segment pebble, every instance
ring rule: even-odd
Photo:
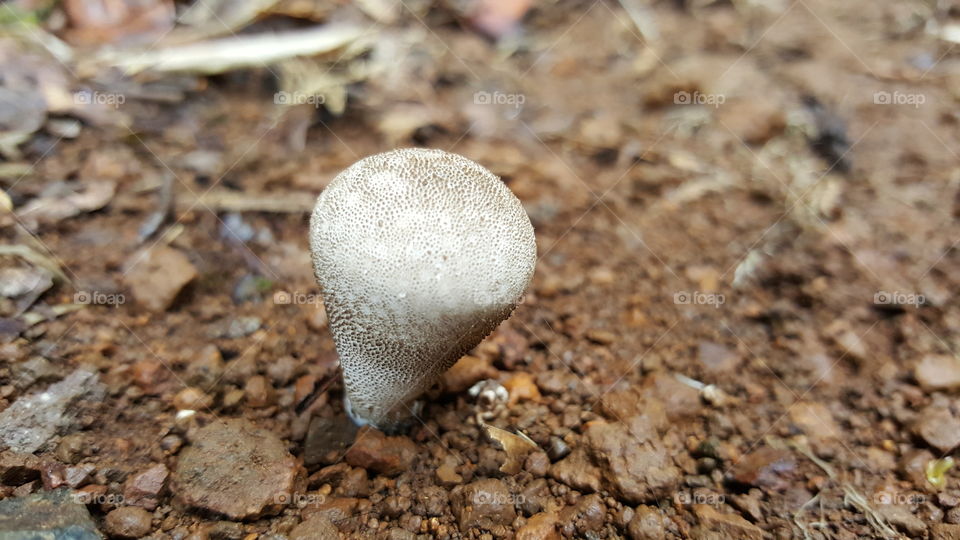
[[[590,461],[584,448],[579,447],[567,457],[551,466],[549,473],[550,477],[566,485],[578,490],[594,492],[600,490],[601,476],[601,470]]]
[[[82,369],[77,369],[60,382],[51,385],[45,390],[25,396],[20,398],[0,413],[0,440],[10,450],[21,453],[34,453],[42,447],[56,434],[63,434],[72,428],[76,420],[73,405],[80,400],[101,401],[105,393],[104,387],[99,381],[98,374]]]
[[[288,535],[289,540],[339,540],[340,536],[335,526],[326,517],[319,515],[315,515],[301,523],[292,529]]]
[[[124,280],[136,301],[150,311],[159,312],[167,311],[183,288],[197,277],[198,272],[186,256],[178,250],[162,244],[159,244],[150,249],[137,252],[128,259],[124,276]]]
[[[174,492],[179,501],[188,506],[222,514],[232,519],[249,519],[279,513],[295,492],[299,492],[305,483],[303,468],[287,450],[286,444],[272,432],[257,427],[245,419],[229,419],[212,423],[198,430],[189,445],[181,451],[173,478]]]
[[[20,390],[24,390],[39,382],[50,382],[55,381],[60,378],[60,371],[48,360],[40,356],[34,356],[24,362],[15,365],[14,374],[11,381],[14,387]]]
[[[245,398],[248,405],[255,408],[261,408],[273,404],[275,397],[275,393],[273,388],[268,379],[264,376],[256,375],[247,380],[244,389]]]
[[[473,527],[489,530],[498,525],[510,525],[516,517],[516,512],[514,508],[514,499],[506,485],[502,480],[489,478],[476,481],[464,486],[458,486],[450,494],[453,511],[458,520],[461,532],[464,532]]]
[[[933,447],[944,453],[948,452],[960,444],[960,420],[947,409],[942,407],[933,406],[925,408],[920,414],[919,418],[914,427],[914,432]]]
[[[187,387],[176,394],[173,399],[174,406],[179,410],[208,410],[214,403],[214,399],[211,395],[207,394],[200,389],[195,387]]]
[[[515,540],[560,540],[561,536],[558,532],[556,527],[558,519],[557,515],[552,513],[539,513],[530,517],[527,521],[525,525],[517,530]]]
[[[331,464],[337,461],[343,453],[357,438],[358,428],[348,417],[342,415],[331,417],[313,417],[310,422],[304,444],[304,463],[309,466],[322,463]]]
[[[754,486],[775,491],[782,491],[790,485],[785,477],[792,474],[796,467],[796,461],[790,452],[770,447],[763,447],[742,457],[730,470],[730,476],[732,480],[740,484]]]
[[[740,362],[740,358],[736,353],[725,346],[714,342],[703,341],[698,344],[698,360],[704,368],[707,373],[716,374],[729,372],[736,368]]]
[[[131,506],[125,506],[111,511],[105,518],[105,526],[108,533],[113,537],[128,538],[141,538],[147,535],[150,531],[152,527],[152,515],[142,508]]]
[[[636,509],[627,527],[627,532],[631,540],[661,540],[666,538],[669,521],[659,510],[645,505],[640,505]]]
[[[159,391],[158,384],[163,381],[166,375],[167,371],[163,364],[154,360],[140,360],[133,365],[131,371],[131,376],[134,383],[145,393],[149,395],[156,395]]]
[[[605,483],[613,494],[628,502],[639,503],[670,496],[680,484],[682,471],[674,465],[666,449],[645,417],[634,417],[623,423],[590,422],[583,433],[589,456],[600,469]]]
[[[878,504],[874,506],[877,512],[890,524],[904,532],[908,533],[911,537],[918,538],[925,536],[927,526],[924,521],[912,513],[907,505],[893,504]]]
[[[927,390],[948,390],[960,387],[960,359],[950,355],[927,355],[918,362],[914,370],[914,375],[921,387]]]
[[[293,380],[296,374],[299,363],[292,356],[283,356],[274,361],[267,366],[266,371],[274,383],[281,386],[285,386]]]
[[[797,402],[789,408],[789,416],[792,423],[812,439],[819,441],[824,441],[838,438],[841,432],[830,410],[823,403],[809,402]]]
[[[224,362],[220,351],[216,345],[208,344],[201,349],[193,360],[187,365],[185,376],[185,380],[189,385],[202,388],[211,388],[222,376],[224,372]]]
[[[550,461],[546,453],[539,451],[533,451],[525,457],[524,468],[525,470],[535,477],[542,477],[546,475],[550,465]]]
[[[524,372],[516,372],[503,383],[504,388],[508,391],[509,397],[508,404],[514,405],[520,401],[527,400],[538,401],[540,398],[540,393],[538,388],[534,381],[534,377],[530,373]]]
[[[417,446],[412,440],[403,436],[387,436],[375,429],[365,426],[358,431],[356,439],[345,455],[346,462],[353,466],[360,467],[388,476],[396,476],[411,467],[417,455]]]
[[[606,509],[601,496],[598,494],[592,494],[583,497],[574,505],[564,508],[559,515],[559,521],[566,532],[568,530],[572,531],[575,530],[582,536],[591,531],[601,530],[605,517]]]
[[[691,508],[699,524],[710,533],[719,534],[721,538],[734,538],[750,540],[762,540],[764,536],[764,531],[737,514],[725,514],[718,511],[712,506],[704,504],[696,504]],[[714,537],[694,533],[690,536]]]
[[[462,393],[481,380],[490,379],[498,379],[499,371],[493,367],[488,359],[469,355],[461,358],[443,375],[441,383],[445,393]]]
[[[609,345],[613,343],[617,340],[617,336],[612,332],[607,330],[592,328],[586,331],[584,335],[588,340],[600,345]]]
[[[10,486],[18,486],[36,480],[40,478],[41,468],[41,460],[32,454],[26,453],[17,453],[8,451],[0,452],[0,483]]]
[[[144,508],[148,510],[154,510],[158,504],[169,476],[169,471],[164,464],[158,463],[142,472],[129,476],[125,482],[123,492],[125,504]]]
[[[7,498],[0,501],[0,536],[5,540],[31,540],[43,538],[78,540],[101,540],[100,536],[86,506],[77,502],[69,490],[48,491],[26,496]]]

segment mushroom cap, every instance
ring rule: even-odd
[[[388,429],[410,414],[410,403],[432,384],[466,352],[475,346],[512,312],[532,279],[536,260],[534,229],[519,200],[496,176],[468,158],[438,150],[401,149],[364,158],[339,174],[319,196],[310,221],[310,244],[316,276],[322,292],[344,376],[347,403],[355,420]]]

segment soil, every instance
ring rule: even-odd
[[[129,98],[120,107],[131,128],[86,126],[75,139],[38,131],[20,146],[29,171],[0,181],[16,212],[67,182],[70,208],[0,221],[3,245],[30,247],[65,274],[25,309],[18,294],[0,299],[0,448],[0,504],[62,487],[81,494],[96,529],[115,537],[236,538],[960,538],[960,477],[948,460],[960,440],[960,310],[955,295],[960,283],[959,53],[929,29],[959,15],[957,5],[857,2],[601,2],[534,5],[514,33],[494,42],[458,15],[458,7],[415,5],[379,30],[400,52],[394,70],[348,86],[347,108],[339,116],[310,104],[277,111],[274,76],[268,68],[209,77],[172,104]],[[406,433],[390,436],[346,421],[335,352],[307,251],[307,210],[330,179],[358,158],[398,146],[421,146],[457,152],[489,167],[521,198],[536,228],[539,259],[532,287],[515,313],[428,393],[419,421]],[[45,389],[61,406],[56,421],[15,408]],[[50,277],[35,260],[3,253],[2,267]],[[164,204],[165,183],[172,189],[172,211],[155,232],[143,227]],[[537,448],[509,439],[521,431]]]

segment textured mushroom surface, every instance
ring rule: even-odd
[[[310,241],[316,277],[320,285],[343,372],[348,406],[354,420],[390,430],[410,415],[412,402],[511,313],[531,280],[537,258],[533,227],[520,202],[496,176],[472,160],[439,150],[401,149],[365,158],[339,174],[319,197],[310,222]]]

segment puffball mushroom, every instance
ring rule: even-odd
[[[364,158],[339,174],[319,196],[310,221],[310,245],[316,278],[320,286],[344,377],[346,410],[358,425],[370,424],[384,431],[396,431],[410,419],[416,399],[465,353],[474,347],[512,313],[532,278],[537,258],[533,226],[517,197],[493,174],[468,158],[439,150],[400,149]]]

